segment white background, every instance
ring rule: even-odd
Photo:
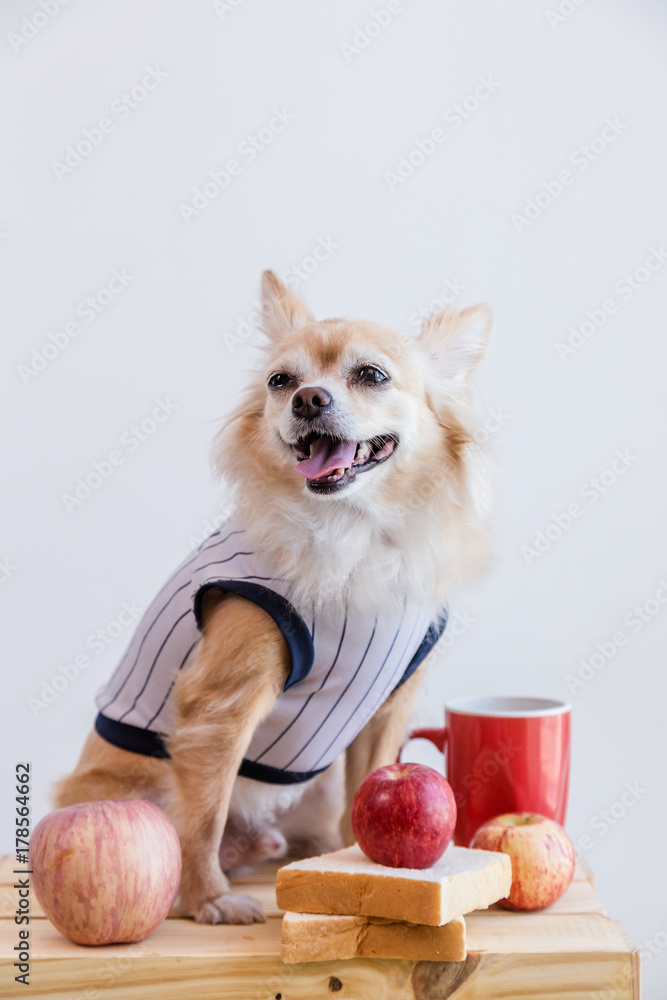
[[[626,299],[613,287],[667,240],[665,177],[666,10],[658,3],[585,1],[556,23],[557,1],[406,2],[387,27],[357,53],[343,52],[378,3],[236,0],[236,4],[147,0],[67,4],[26,42],[11,42],[39,6],[14,0],[1,9],[3,154],[0,214],[4,362],[0,374],[3,436],[0,600],[6,720],[2,728],[2,849],[13,848],[13,761],[32,761],[34,822],[47,810],[50,785],[72,767],[93,718],[93,694],[112,670],[131,633],[127,628],[99,655],[86,646],[90,634],[113,625],[124,602],[145,606],[170,570],[205,532],[225,501],[208,474],[208,443],[255,361],[254,338],[234,343],[237,324],[253,310],[260,272],[269,265],[282,274],[308,256],[321,238],[339,244],[301,287],[316,314],[366,317],[415,331],[414,312],[437,299],[447,280],[466,286],[457,304],[488,300],[496,317],[491,347],[478,379],[487,410],[502,413],[490,441],[498,461],[495,560],[491,572],[451,606],[474,621],[438,660],[426,686],[418,721],[439,723],[446,697],[480,692],[568,697],[573,703],[573,775],[567,827],[575,842],[584,837],[603,903],[653,958],[645,967],[646,998],[656,1000],[667,977],[665,661],[667,609],[651,599],[667,576],[664,484],[667,263]],[[107,307],[41,369],[25,374],[51,336],[77,317],[77,305],[106,286],[115,268],[134,277]],[[185,222],[178,207],[233,157],[243,170],[199,215]],[[53,165],[105,116],[116,123],[103,142],[60,180]],[[118,448],[124,461],[85,501],[68,511],[62,498]],[[295,118],[251,163],[238,153],[239,143],[268,124],[276,107]],[[437,126],[447,138],[404,182],[391,186],[386,177]],[[148,67],[159,67],[167,77],[124,120],[109,110],[114,101],[140,83]],[[619,308],[564,361],[556,347],[611,297]],[[522,549],[575,501],[583,513],[531,563]],[[574,691],[567,679],[620,629],[628,642]],[[442,115],[473,94],[481,76],[494,79],[494,91],[457,128]],[[178,407],[133,451],[127,429],[149,417],[159,397]],[[584,171],[577,150],[601,135],[608,117],[621,122],[620,134]],[[38,707],[63,667],[87,651],[90,664],[45,707]],[[632,458],[604,495],[586,483],[610,468],[618,448]],[[550,204],[544,187],[566,168],[573,180]],[[634,633],[625,617],[647,601],[655,613]],[[530,224],[514,221],[540,192],[542,207]],[[631,805],[619,805],[627,782],[640,790]]]

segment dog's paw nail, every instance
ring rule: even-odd
[[[212,900],[204,902],[194,911],[193,915],[196,922],[208,924],[251,924],[255,922],[267,922],[259,903],[251,897],[241,894],[225,893]]]

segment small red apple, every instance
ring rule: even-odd
[[[538,910],[549,906],[562,896],[572,881],[575,864],[575,856],[573,844],[564,829],[556,822],[538,814],[524,813],[513,813],[499,816],[487,821],[476,833],[470,846],[474,848],[502,852],[510,856],[512,863],[512,882],[509,897],[499,901],[499,906],[516,910]]]
[[[59,809],[47,815],[35,826],[30,842],[30,861],[36,894],[48,918],[61,933],[79,944],[92,945],[140,941],[147,937],[167,916],[178,890],[181,872],[181,852],[177,834],[169,819],[156,805],[141,799],[83,803]]]
[[[379,768],[370,774],[357,789],[353,803],[351,819],[356,840],[364,853],[372,860],[385,866],[423,869],[431,866],[441,857],[451,840],[456,822],[457,812],[453,791],[444,777],[431,767],[414,763],[398,763]]]

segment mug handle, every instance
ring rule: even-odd
[[[423,738],[432,742],[440,752],[445,753],[449,735],[446,727],[440,728],[423,728],[412,731],[408,736],[405,742],[400,749],[397,761],[400,764],[402,753],[406,745],[410,740],[418,738]]]

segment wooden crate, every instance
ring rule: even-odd
[[[530,997],[551,1000],[592,1000],[596,993],[619,1000],[639,1000],[639,956],[621,925],[607,918],[596,896],[592,876],[580,864],[568,893],[550,909],[539,913],[514,913],[495,907],[467,915],[468,958],[462,963],[446,963],[361,959],[288,966],[280,961],[280,916],[274,897],[275,865],[263,865],[252,877],[236,883],[236,889],[261,899],[267,918],[266,924],[249,926],[200,926],[191,921],[170,917],[148,940],[137,944],[86,948],[69,942],[42,915],[33,892],[30,931],[31,971],[29,988],[15,982],[14,947],[19,941],[14,916],[17,904],[12,859],[1,859],[0,870],[0,996],[78,1000],[193,1000],[384,1000],[501,1000]]]

